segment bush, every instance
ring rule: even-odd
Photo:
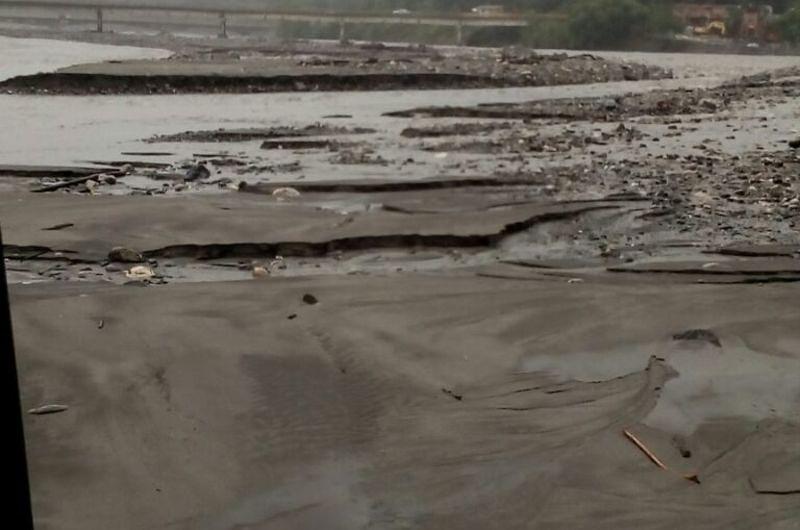
[[[800,6],[790,10],[777,19],[776,28],[782,39],[791,43],[796,44],[800,44]]]

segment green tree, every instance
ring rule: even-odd
[[[796,44],[800,43],[800,1],[795,6],[777,19],[776,23],[776,27],[782,39],[789,42]]]
[[[650,2],[646,4],[636,0],[578,0],[570,7],[568,27],[574,46],[581,48],[614,48],[627,47],[636,42],[648,39],[659,33],[676,30],[676,25],[670,4],[666,2]]]

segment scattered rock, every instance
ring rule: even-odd
[[[148,266],[143,265],[139,265],[131,268],[130,270],[126,272],[126,277],[135,280],[148,280],[154,277],[155,275],[154,271]]]
[[[203,164],[195,164],[190,167],[187,171],[184,178],[185,181],[190,182],[209,178],[211,174],[207,167]]]
[[[374,155],[370,150],[366,149],[359,150],[343,149],[330,158],[329,161],[334,164],[353,165],[388,165],[389,161],[378,155]]]
[[[698,104],[701,108],[710,112],[714,112],[717,111],[718,107],[717,103],[710,99],[705,98],[700,100]]]
[[[268,277],[270,273],[269,273],[268,269],[264,267],[259,265],[252,268],[252,274],[254,278],[263,278]]]
[[[302,298],[302,300],[305,304],[310,305],[316,305],[318,302],[318,300],[314,295],[310,294],[305,294]]]
[[[143,255],[137,251],[127,247],[115,247],[109,252],[108,259],[113,262],[128,263],[139,263],[144,261]]]
[[[281,187],[276,189],[272,191],[272,196],[279,200],[286,200],[294,198],[300,197],[300,192],[294,188],[290,187]]]

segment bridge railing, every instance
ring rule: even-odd
[[[0,19],[6,9],[16,10],[18,14],[27,11],[51,11],[55,20],[66,10],[91,12],[98,32],[102,32],[111,21],[108,15],[112,13],[117,15],[149,12],[204,15],[216,19],[220,37],[227,37],[231,19],[235,19],[242,23],[257,24],[267,21],[298,21],[339,24],[341,40],[345,38],[346,24],[404,24],[450,26],[455,28],[457,41],[463,43],[463,27],[519,27],[527,25],[527,20],[522,16],[497,14],[411,12],[406,14],[320,10],[315,11],[286,9],[237,7],[217,8],[193,6],[156,5],[148,3],[137,4],[117,2],[85,2],[65,0],[0,0]]]

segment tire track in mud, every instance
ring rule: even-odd
[[[397,382],[388,376],[385,370],[375,369],[376,364],[355,344],[331,329],[347,329],[353,326],[345,321],[331,327],[330,318],[326,318],[326,326],[314,324],[314,315],[305,312],[291,322],[297,350],[297,356],[249,356],[243,359],[243,368],[253,381],[257,396],[254,410],[242,419],[253,424],[254,428],[244,449],[257,459],[278,453],[292,458],[305,455],[313,458],[326,451],[346,451],[358,453],[379,436],[379,422],[387,405],[402,391]]]

